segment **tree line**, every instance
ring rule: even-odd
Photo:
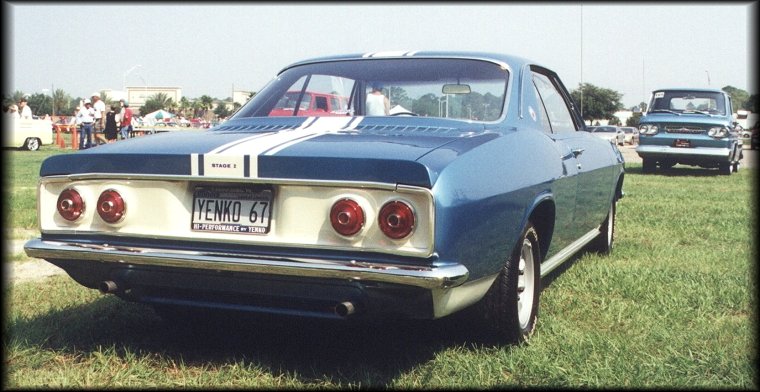
[[[146,114],[161,109],[177,115],[188,117],[205,117],[211,113],[220,118],[229,116],[241,106],[239,103],[232,103],[232,109],[226,104],[232,102],[231,97],[221,100],[205,95],[190,99],[183,97],[177,102],[164,93],[160,92],[149,97],[143,106],[139,107],[139,113]],[[3,96],[3,108],[5,112],[10,105],[17,104],[25,96],[28,104],[34,115],[41,116],[50,115],[71,116],[84,98],[72,96],[62,89],[56,89],[51,96],[41,93],[27,94],[22,91],[17,90],[11,94]],[[107,107],[114,105],[119,111],[119,102],[102,90],[99,95]]]

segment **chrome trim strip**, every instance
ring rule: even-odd
[[[602,232],[597,228],[590,231],[560,251],[551,258],[541,263],[540,269],[542,278],[571,257],[587,244],[597,237]]]
[[[703,147],[683,148],[679,148],[667,146],[661,146],[639,145],[636,150],[637,153],[652,154],[688,155],[727,157],[730,155],[731,149],[727,148]]]
[[[83,244],[70,242],[46,241],[38,238],[28,241],[24,247],[28,256],[46,259],[67,259],[123,265],[138,265],[215,270],[313,278],[326,278],[390,283],[432,289],[441,289],[459,286],[467,280],[469,273],[466,267],[460,264],[437,266],[413,266],[397,264],[384,264],[364,262],[355,260],[344,262],[321,259],[276,257],[270,256],[254,256],[242,254],[189,251],[135,247],[117,247],[104,244]]]
[[[155,180],[201,182],[257,183],[279,185],[300,185],[315,186],[338,187],[366,188],[395,191],[403,186],[406,190],[413,189],[430,192],[430,190],[426,188],[388,183],[351,181],[312,180],[308,179],[292,179],[270,178],[263,177],[257,178],[212,177],[201,177],[190,175],[141,174],[127,173],[91,173],[46,176],[40,178],[39,183],[72,181],[85,180]]]

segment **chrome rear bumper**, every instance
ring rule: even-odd
[[[467,268],[460,264],[437,266],[414,266],[398,264],[371,263],[354,260],[347,262],[320,259],[261,256],[252,256],[247,254],[189,251],[179,250],[87,244],[34,239],[27,242],[24,247],[28,256],[46,259],[65,259],[107,263],[126,266],[133,265],[202,269],[315,278],[326,278],[389,283],[432,289],[444,289],[458,286],[465,282],[469,275]]]

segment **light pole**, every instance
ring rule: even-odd
[[[43,106],[47,98],[47,94],[46,93],[51,91],[48,89],[44,88],[40,91],[42,92],[44,97],[43,102]]]
[[[123,83],[122,90],[126,95],[126,79],[127,75],[137,68],[142,66],[140,65],[139,64],[132,67],[124,73],[123,78]]]
[[[705,71],[707,75],[708,86],[710,86],[711,82],[710,84],[710,75],[708,70],[705,70]]]
[[[142,75],[138,75],[143,83],[144,87],[143,101],[142,103],[143,105],[147,102],[148,98],[148,85],[144,78],[143,79]]]

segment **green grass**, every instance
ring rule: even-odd
[[[584,253],[559,269],[563,272],[552,276],[542,293],[538,329],[527,346],[501,346],[472,341],[469,322],[461,316],[438,320],[348,324],[308,320],[198,316],[196,321],[181,325],[163,322],[149,307],[122,301],[82,287],[66,276],[56,276],[37,283],[23,283],[6,288],[7,315],[3,336],[7,388],[193,387],[202,388],[310,389],[363,388],[491,388],[530,386],[584,388],[711,388],[756,389],[756,266],[757,252],[753,238],[757,228],[753,195],[755,170],[744,170],[736,175],[720,176],[711,171],[687,168],[643,176],[640,165],[628,164],[625,187],[626,196],[618,205],[616,247],[609,257]]]
[[[3,154],[3,161],[5,173],[5,183],[2,210],[7,212],[5,226],[16,229],[16,234],[12,234],[13,237],[27,238],[21,233],[31,230],[37,230],[36,192],[40,166],[43,160],[50,156],[62,153],[70,153],[76,151],[69,149],[61,149],[56,146],[47,145],[36,151],[29,151],[14,149],[4,149]]]

